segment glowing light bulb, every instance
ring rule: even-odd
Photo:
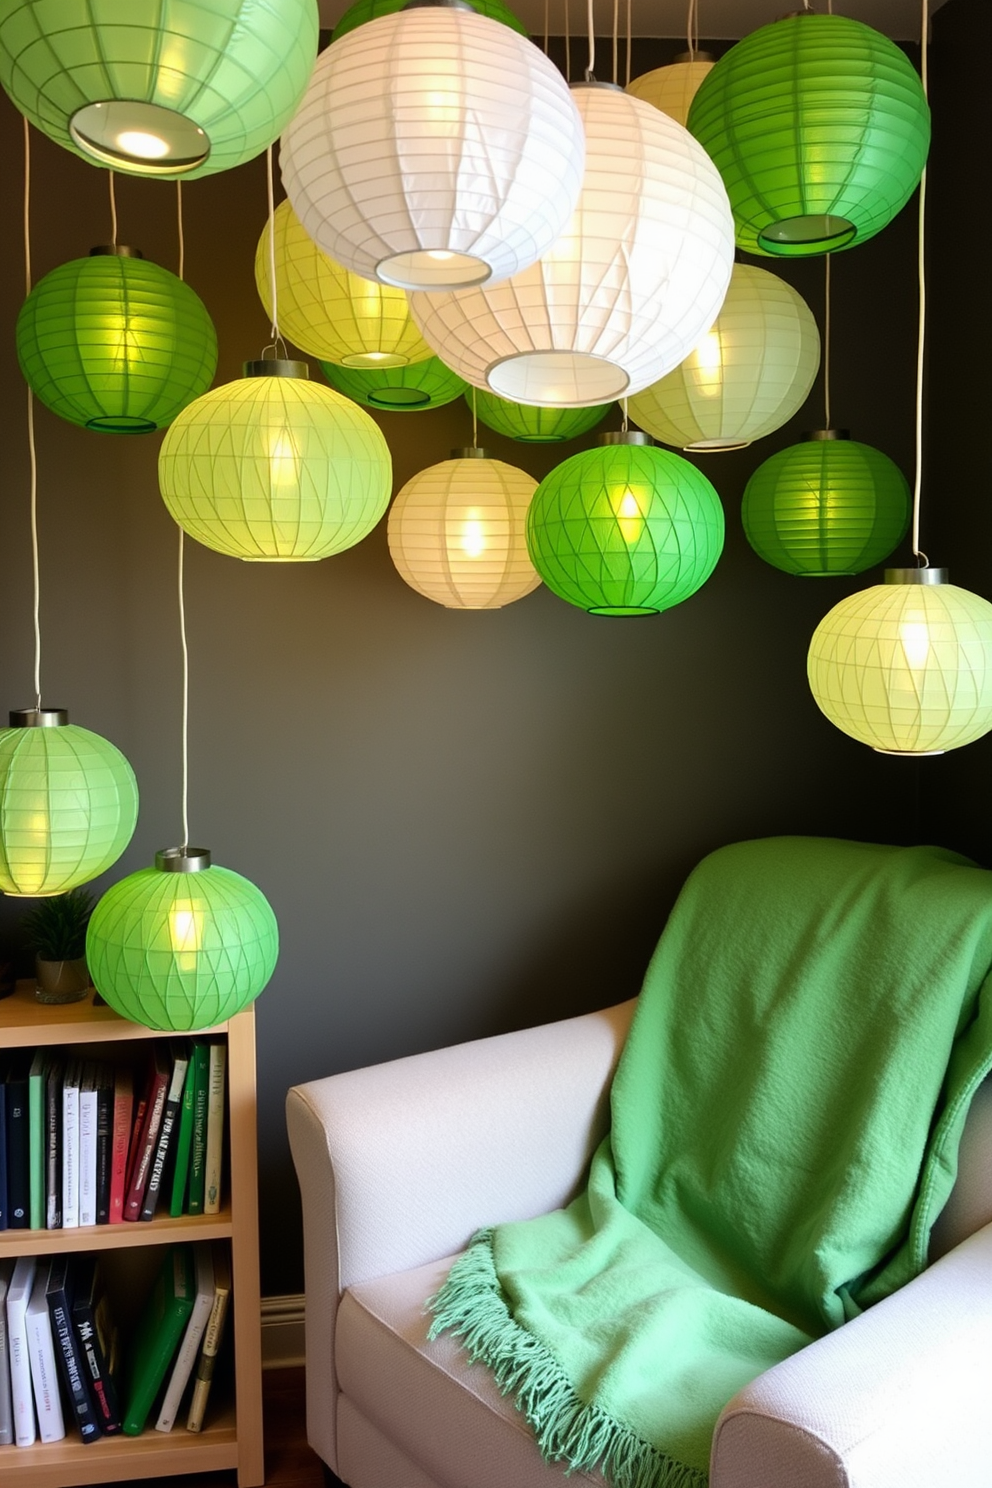
[[[449,260],[455,256],[451,250],[426,250],[425,256],[431,260],[440,262]]]
[[[929,630],[925,620],[909,619],[901,623],[899,629],[899,637],[908,666],[912,669],[920,669],[926,666],[930,650]]]
[[[470,512],[462,528],[460,548],[469,558],[478,558],[486,551],[487,545],[485,527],[484,523],[476,513]]]
[[[696,347],[689,360],[689,366],[696,389],[703,397],[715,397],[720,391],[722,379],[722,350],[719,332],[711,329]]]
[[[171,948],[175,955],[179,971],[195,971],[197,963],[197,954],[202,948],[203,914],[194,907],[192,900],[177,900],[169,912],[169,935]]]
[[[621,497],[617,510],[618,525],[626,546],[634,546],[640,537],[644,526],[644,519],[635,494],[628,488]]]
[[[290,431],[282,430],[271,440],[268,453],[271,486],[284,487],[298,485],[300,460],[296,443]]]
[[[130,156],[148,160],[161,159],[169,153],[169,144],[159,136],[141,130],[124,130],[117,135],[117,145],[122,152]]]

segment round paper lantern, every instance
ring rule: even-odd
[[[429,5],[374,19],[336,41],[320,55],[302,105],[283,136],[281,150],[283,180],[292,206],[307,232],[335,260],[364,277],[406,288],[443,289],[505,278],[532,263],[551,246],[571,216],[582,180],[584,148],[582,124],[561,73],[532,43],[496,21],[467,9]]]
[[[245,364],[245,377],[209,392],[184,411],[169,430],[159,454],[159,486],[167,508],[186,533],[213,550],[250,561],[315,561],[349,548],[368,535],[386,510],[391,490],[391,458],[384,437],[371,417],[337,392],[307,381],[306,363],[267,360]]]
[[[155,0],[0,0],[0,81],[19,110],[49,137],[87,159],[115,170],[150,176],[206,176],[249,161],[276,139],[296,109],[312,69],[318,38],[317,0],[186,0],[182,5]]]
[[[809,683],[818,706],[837,728],[882,753],[915,756],[939,753],[968,744],[992,729],[992,603],[946,581],[946,570],[925,568],[886,570],[885,581],[840,601],[822,620],[813,635],[808,658]]]
[[[408,0],[357,0],[344,13],[333,29],[332,40],[336,41],[352,30],[380,16],[395,13],[403,8]],[[471,0],[472,8],[479,13],[510,27],[521,35],[528,36],[529,32],[523,23],[501,0]]]
[[[275,211],[275,237],[276,285],[279,328],[296,346],[319,359],[355,368],[392,368],[422,361],[433,355],[411,317],[407,295],[403,290],[364,279],[328,259],[304,230],[286,200]],[[258,242],[255,261],[256,286],[267,315],[272,316],[269,225],[265,226]]]
[[[688,53],[680,54],[672,64],[655,69],[632,79],[624,91],[645,101],[685,126],[692,101],[702,82],[715,65],[709,53],[697,51],[691,61]]]
[[[550,443],[567,441],[589,431],[602,421],[612,405],[608,403],[589,407],[560,409],[519,404],[482,390],[474,390],[471,394],[466,393],[466,401],[471,409],[474,398],[478,419],[495,431],[520,442],[535,443]]]
[[[839,15],[802,12],[759,28],[730,49],[702,82],[690,109],[689,128],[720,168],[733,207],[738,247],[753,254],[808,256],[852,247],[875,235],[891,221],[917,187],[930,145],[930,114],[921,81],[905,54],[890,40],[864,23]]]
[[[473,385],[515,401],[539,406],[572,407],[600,404],[648,386],[680,362],[712,324],[726,293],[733,261],[733,224],[722,181],[706,154],[682,127],[649,105],[609,85],[576,84],[573,91],[587,132],[587,168],[579,204],[565,232],[537,264],[501,284],[441,294],[412,293],[410,306],[426,340],[443,360]]]
[[[620,616],[655,614],[675,606],[695,592],[712,573],[724,545],[724,518],[718,495],[705,476],[681,456],[650,446],[644,434],[603,435],[601,447],[573,455],[553,470],[539,485],[527,514],[527,543],[534,565],[549,588],[563,599],[594,614]]]
[[[540,579],[528,555],[524,527],[527,509],[538,482],[527,473],[494,458],[483,448],[453,450],[451,459],[423,470],[401,488],[390,511],[387,530],[390,552],[400,576],[413,588],[438,604],[461,609],[495,609],[516,601],[540,586]]]
[[[812,576],[857,574],[885,560],[906,534],[911,512],[911,493],[901,470],[879,450],[849,439],[845,431],[830,430],[813,432],[805,442],[775,453],[754,472],[745,489],[741,516],[748,541],[762,559],[787,573]]]
[[[450,403],[466,390],[466,382],[432,355],[426,360],[409,366],[382,371],[353,369],[322,362],[321,367],[329,382],[341,393],[363,406],[385,411],[399,412],[422,411]]]
[[[69,723],[67,711],[60,709],[24,709],[10,712],[10,727],[0,732],[0,889],[9,896],[51,897],[88,882],[114,863],[130,841],[137,821],[138,797],[134,774],[127,760],[113,744],[90,730]]]
[[[200,848],[172,848],[156,854],[155,866],[135,872],[112,886],[97,903],[89,923],[86,945],[87,964],[95,987],[110,1006],[125,1018],[157,1030],[191,1031],[215,1026],[248,1006],[268,984],[278,956],[278,928],[274,913],[261,891],[243,876],[211,863],[210,853]]]
[[[820,337],[813,315],[800,295],[776,275],[752,266],[735,264],[726,298],[715,323],[678,367],[631,399],[628,411],[637,424],[661,442],[685,449],[715,450],[740,448],[782,426],[805,402],[820,364]]]
[[[113,247],[94,249],[90,256],[58,266],[36,284],[21,307],[16,326],[17,354],[24,377],[40,401],[66,421],[97,431],[112,433],[146,433],[167,426],[184,407],[208,388],[216,371],[218,338],[207,310],[193,290],[164,267],[145,261],[136,250]]]

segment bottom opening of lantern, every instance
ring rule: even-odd
[[[543,349],[521,352],[495,362],[486,369],[486,384],[497,395],[518,403],[559,408],[591,406],[612,401],[626,393],[630,380],[628,373],[618,364],[598,355],[570,350]]]
[[[798,256],[821,253],[825,248],[838,249],[850,243],[857,236],[857,227],[846,218],[825,214],[813,214],[781,219],[758,233],[758,245],[769,253],[784,256]]]

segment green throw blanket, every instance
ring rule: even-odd
[[[714,852],[690,875],[652,959],[611,1093],[612,1129],[593,1158],[587,1189],[564,1210],[477,1234],[433,1301],[433,1334],[451,1328],[523,1410],[547,1459],[602,1472],[618,1488],[698,1488],[706,1483],[713,1426],[727,1399],[760,1373],[910,1280],[926,1265],[928,1234],[954,1183],[958,1142],[972,1093],[992,1064],[992,998],[985,989],[992,957],[992,874],[938,848],[903,849],[823,839],[779,838],[739,844]]]

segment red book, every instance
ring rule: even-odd
[[[133,1082],[131,1069],[122,1065],[115,1069],[113,1099],[111,1141],[111,1175],[109,1213],[109,1223],[122,1222],[126,1187],[133,1101]]]
[[[165,1103],[171,1068],[167,1049],[157,1040],[153,1047],[148,1080],[145,1093],[146,1108],[124,1205],[124,1221],[135,1221],[139,1220],[145,1192],[156,1150]]]
[[[143,1090],[133,1102],[133,1115],[127,1153],[125,1180],[125,1192],[129,1188],[137,1157],[138,1148],[145,1117],[147,1104],[145,1092]]]

